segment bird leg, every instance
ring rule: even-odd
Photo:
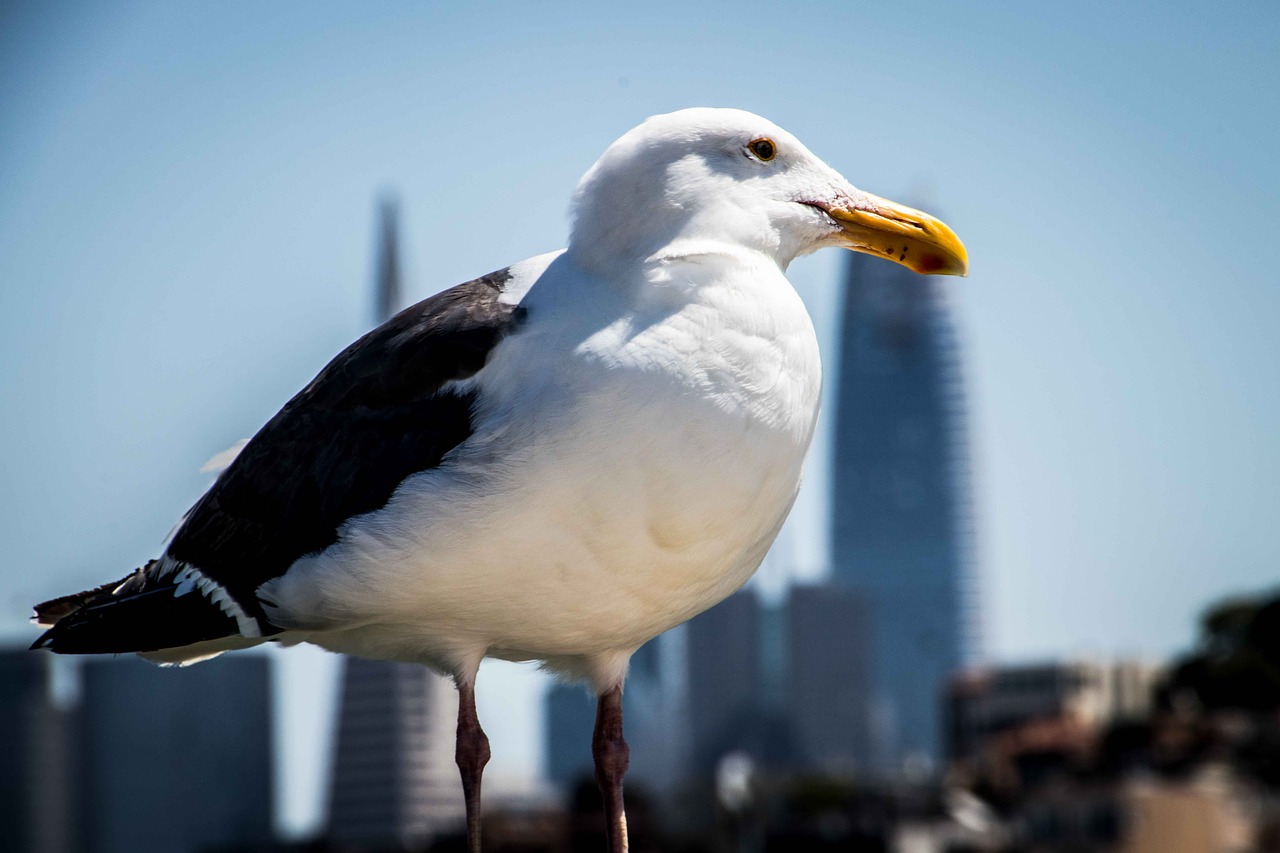
[[[628,840],[623,795],[623,779],[629,764],[629,749],[623,734],[622,695],[621,685],[599,696],[597,714],[592,744],[596,778],[603,797],[609,853],[628,853]]]
[[[459,702],[455,758],[461,774],[466,810],[468,853],[481,853],[481,779],[483,770],[490,757],[489,740],[482,729],[476,711],[473,683],[458,680]]]

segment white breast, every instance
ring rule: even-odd
[[[813,327],[799,298],[776,266],[762,259],[718,258],[672,265],[630,291],[587,293],[561,258],[529,295],[527,328],[499,346],[480,377],[482,393],[475,433],[441,468],[410,477],[385,508],[349,523],[339,544],[296,565],[273,592],[285,607],[294,595],[295,612],[325,615],[304,627],[344,630],[365,624],[376,614],[380,626],[352,631],[347,639],[315,642],[368,654],[442,660],[484,653],[517,659],[586,656],[633,648],[726,597],[749,578],[775,536],[795,496],[819,404],[820,368]],[[304,588],[326,591],[321,602],[292,580],[314,572],[325,578]]]

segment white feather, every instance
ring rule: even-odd
[[[231,465],[249,442],[248,437],[240,440],[228,448],[216,454],[206,461],[199,469],[200,473],[221,472]]]
[[[241,638],[257,638],[261,636],[261,630],[257,620],[248,614],[222,585],[193,565],[176,559],[166,554],[160,560],[154,571],[157,578],[162,579],[173,574],[174,584],[174,598],[189,594],[193,590],[197,590],[206,598],[219,607],[222,612],[236,621]]]

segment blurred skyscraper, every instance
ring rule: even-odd
[[[774,765],[791,763],[791,743],[781,701],[773,701],[787,672],[770,673],[768,655],[773,637],[767,635],[771,622],[786,623],[783,609],[765,610],[753,590],[744,590],[643,646],[632,658],[623,696],[627,735],[634,759],[627,778],[658,793],[668,793],[692,777],[709,775],[726,753],[745,751],[759,762]],[[596,699],[576,685],[554,685],[546,695],[546,770],[550,780],[564,787],[592,772],[590,742]],[[781,637],[780,664],[785,669],[785,637]]]
[[[452,751],[458,699],[449,680],[423,666],[347,657],[344,661],[335,759],[329,801],[328,832],[336,840],[386,846],[420,843],[441,831],[452,831],[460,827],[464,818],[461,786]],[[384,196],[378,207],[374,285],[375,323],[386,321],[402,307],[398,205],[392,196]]]
[[[942,724],[938,708],[947,677],[974,657],[977,629],[968,525],[967,455],[961,378],[953,331],[937,278],[921,277],[900,266],[863,254],[851,254],[847,262],[834,438],[832,581],[858,593],[864,602],[871,631],[871,766],[883,771],[935,765],[941,755]]]
[[[379,324],[390,318],[403,307],[401,276],[401,265],[399,253],[399,209],[397,200],[391,195],[385,195],[379,202],[375,283],[374,322]]]
[[[627,780],[633,784],[661,790],[678,781],[684,767],[681,704],[678,685],[673,685],[669,677],[679,670],[670,659],[670,649],[676,638],[668,633],[641,647],[632,657],[623,697],[626,735],[633,752]],[[567,792],[582,778],[590,778],[594,772],[591,746],[596,710],[596,698],[581,684],[555,683],[546,693],[544,744],[546,778]]]
[[[793,764],[845,777],[865,770],[870,763],[869,724],[870,664],[869,653],[870,624],[865,603],[858,593],[832,584],[793,586],[787,603],[787,678],[785,684],[786,714],[794,747]]]
[[[632,747],[632,763],[627,779],[657,793],[670,793],[691,777],[711,774],[722,756],[740,749],[765,762],[787,761],[790,742],[767,694],[762,632],[766,615],[755,592],[746,589],[734,595],[676,629],[650,641],[633,656],[623,696],[627,738]],[[548,691],[546,702],[546,770],[549,780],[565,787],[593,772],[590,745],[596,702],[580,685],[557,684]]]
[[[547,779],[567,792],[582,778],[589,778],[593,772],[591,749],[591,739],[596,711],[596,701],[583,686],[556,682],[549,687],[544,702],[544,773]],[[630,690],[629,684],[624,692],[624,703]],[[628,717],[624,704],[624,720]]]
[[[458,697],[450,682],[422,665],[352,658],[345,659],[327,834],[334,840],[386,849],[419,845],[437,833],[458,830],[464,819],[462,791],[452,749]]]
[[[761,639],[762,620],[759,600],[752,590],[737,593],[691,620],[687,627],[687,666],[690,734],[692,749],[692,770],[710,771],[724,754],[740,749],[756,747],[764,709]]]
[[[81,666],[81,731],[77,749],[81,831],[88,853],[136,853],[141,850],[193,853],[214,848],[269,843],[272,832],[272,750],[269,658],[241,653],[183,669],[161,668],[134,657],[86,660]]]
[[[4,733],[0,759],[0,848],[18,853],[66,853],[74,848],[72,714],[55,703],[52,694],[52,655],[35,654],[24,648],[0,652],[0,732]]]

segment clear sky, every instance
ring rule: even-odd
[[[929,201],[968,243],[973,275],[949,285],[964,347],[977,487],[976,510],[988,656],[996,661],[1079,654],[1166,655],[1191,641],[1194,614],[1214,596],[1274,585],[1280,565],[1280,280],[1280,5],[1273,3],[1028,4],[1011,2],[550,4],[62,2],[0,3],[0,608],[4,636],[27,639],[30,603],[120,576],[155,554],[163,535],[208,482],[200,463],[255,429],[370,321],[374,197],[388,187],[402,198],[408,293],[415,298],[564,243],[567,199],[577,178],[611,140],[649,114],[693,105],[740,106],[778,121],[865,190]],[[320,652],[285,652],[285,824],[299,830],[315,822],[333,666]],[[536,762],[538,678],[509,665],[481,671],[481,712],[493,733],[496,777],[516,780]],[[811,463],[811,479],[773,564],[816,577],[824,563],[825,431]],[[832,352],[838,256],[831,252],[795,263],[792,277],[813,311],[826,351]]]

